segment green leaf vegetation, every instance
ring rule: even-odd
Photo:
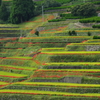
[[[50,7],[58,7],[62,5],[58,2],[54,0],[45,0],[43,4],[41,5],[44,5],[45,8]]]
[[[0,7],[2,3],[2,0],[0,0]]]
[[[91,3],[85,3],[87,4],[79,5],[78,5],[72,8],[72,12],[71,13],[75,16],[84,16],[88,17],[96,15],[96,10],[95,6]]]
[[[5,4],[3,2],[0,7],[0,19],[4,21],[7,21],[9,16],[9,12],[8,12]]]
[[[11,8],[10,19],[11,23],[16,24],[18,24],[22,22],[27,21],[34,16],[34,11],[35,7],[34,6],[34,2],[31,0],[24,0],[24,2],[21,0],[13,0],[12,7]],[[19,7],[19,5],[20,5],[20,6]]]

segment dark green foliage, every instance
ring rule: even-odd
[[[84,83],[87,84],[85,83],[92,84],[100,84],[100,79],[98,78],[88,78],[84,77],[82,80],[83,85]]]
[[[72,34],[72,32],[70,31],[68,33],[70,37]]]
[[[100,28],[100,24],[98,25],[94,25],[91,27],[96,28]]]
[[[60,14],[60,17],[62,17],[66,19],[80,19],[85,17],[81,16],[76,16],[69,13],[70,14]]]
[[[42,10],[42,9],[41,5],[35,5],[34,16],[37,16],[41,14]]]
[[[70,31],[67,33],[71,36],[77,36],[77,33],[73,30],[74,31]]]
[[[42,4],[45,8],[52,7],[58,7],[62,5],[58,2],[54,0],[45,0],[43,4]]]
[[[52,56],[48,59],[50,59],[50,62],[99,62],[99,57],[100,59],[99,55],[95,54],[96,55],[58,55]]]
[[[43,10],[50,10],[61,9],[71,8],[71,6],[62,6],[58,7],[52,7],[46,8]]]
[[[72,1],[73,0],[56,0],[56,1],[61,3],[62,4],[68,3]]]
[[[23,0],[13,0],[11,11],[10,15],[10,19],[11,23],[16,24],[27,21],[34,16],[34,10],[35,6],[34,8],[34,2],[31,0],[24,0],[24,3]]]
[[[73,35],[75,35],[76,37],[77,34],[73,29],[72,34]]]
[[[9,12],[8,12],[6,7],[4,3],[3,2],[0,8],[0,19],[4,21],[7,21],[9,16]]]
[[[57,22],[62,21],[66,21],[66,19],[53,19],[48,21],[49,22]]]
[[[92,18],[88,18],[80,19],[79,22],[84,23],[89,23],[92,22],[90,23],[95,22],[99,23],[100,21],[100,17],[90,17]]]
[[[80,10],[80,5],[76,5],[78,6],[73,7],[71,12],[72,14],[72,15],[76,16],[80,15],[78,13],[79,8]]]
[[[36,30],[35,35],[39,36],[39,31],[37,31]]]
[[[91,3],[99,5],[100,3],[100,1],[96,1]]]
[[[0,100],[37,100],[35,99],[34,99],[32,95],[28,95],[24,94],[26,95],[20,94],[0,94]]]
[[[89,35],[87,36],[91,36],[91,32],[86,33]]]
[[[98,5],[96,8],[97,11],[100,11],[100,7]]]
[[[72,8],[72,12],[71,13],[75,16],[87,16],[87,17],[96,15],[96,10],[95,6],[91,3],[87,3],[83,5],[78,5]]]
[[[0,0],[0,7],[2,3],[2,0]]]
[[[93,39],[100,39],[100,36],[93,36]]]

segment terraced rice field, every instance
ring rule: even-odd
[[[14,37],[4,38],[0,39],[0,96],[1,100],[100,100],[100,48],[99,50],[100,44],[100,40],[96,39],[91,39],[94,37],[92,36],[54,36],[53,34],[51,37],[49,32],[54,32],[62,31],[62,32],[67,29],[67,25],[62,27],[57,27],[54,29],[50,29],[42,31],[40,31],[40,36],[38,37],[35,36],[34,31],[38,26],[41,23],[42,26],[41,18],[39,15],[38,18],[32,22],[26,22],[29,24],[22,24],[21,26],[25,27],[30,24],[28,23],[37,23],[35,28],[31,30],[30,29],[29,36],[25,37]],[[55,16],[46,16],[52,19]],[[48,23],[46,19],[45,24]],[[46,37],[46,33],[47,31],[48,35]]]

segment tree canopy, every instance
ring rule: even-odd
[[[0,19],[4,21],[7,21],[9,16],[9,12],[8,12],[6,7],[4,3],[2,3],[0,7]]]
[[[35,10],[34,2],[31,0],[23,0],[25,1],[21,0],[13,0],[12,7],[11,8],[10,19],[11,23],[16,24],[26,21],[27,21],[34,16],[34,8]]]
[[[45,8],[46,6],[46,8],[49,7],[58,7],[62,5],[58,2],[54,0],[45,0],[43,4]]]
[[[0,7],[2,3],[2,0],[0,0]]]
[[[87,4],[79,5],[78,5],[74,7],[73,8],[71,13],[75,16],[88,16],[86,17],[90,16],[94,16],[96,14],[96,10],[95,6],[91,3],[85,3]]]

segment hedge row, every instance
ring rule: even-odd
[[[91,3],[99,5],[100,3],[100,1],[96,1]]]
[[[60,14],[60,17],[62,17],[66,19],[80,19],[85,17],[79,16],[74,16],[71,14]]]
[[[48,22],[57,22],[62,21],[66,21],[66,19],[51,19],[53,20],[48,20]]]
[[[100,21],[100,17],[90,17],[92,18],[88,18],[80,19],[79,22],[84,23],[88,23],[95,22],[99,23]]]
[[[96,28],[100,28],[100,24],[98,25],[94,25],[91,27]]]
[[[100,39],[100,36],[93,36],[93,39]]]
[[[47,10],[54,10],[61,9],[72,8],[72,6],[63,6],[59,7],[51,7],[43,9],[46,11]]]

